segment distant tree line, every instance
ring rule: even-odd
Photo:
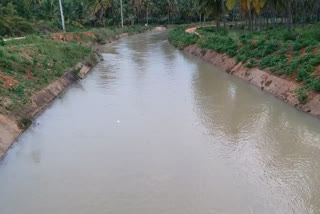
[[[125,25],[152,23],[163,24],[178,24],[203,21],[215,19],[218,29],[222,23],[226,28],[226,21],[233,21],[235,26],[241,25],[248,30],[259,29],[265,28],[280,23],[286,25],[289,29],[293,28],[298,24],[314,23],[319,21],[320,0],[123,0],[124,21]],[[120,12],[120,0],[62,0],[66,24],[74,26],[96,26],[119,25],[121,17]],[[58,0],[0,0],[0,33],[5,29],[9,28],[12,23],[16,23],[22,19],[29,21],[36,22],[40,20],[59,25],[59,7]],[[4,20],[6,16],[8,20]]]
[[[285,25],[290,29],[295,27],[297,25],[304,25],[308,23],[314,23],[319,21],[320,4],[320,0],[199,0],[202,9],[205,15],[213,15],[216,21],[217,19],[217,27],[220,28],[220,21],[223,21],[225,28],[226,20],[232,18],[233,21],[242,21],[246,23],[246,28],[250,31],[254,29],[268,28],[270,25],[274,26],[278,23]]]
[[[172,23],[183,23],[197,21],[197,19],[201,14],[198,0],[123,0],[124,23],[127,25],[151,23],[167,24]],[[77,25],[90,25],[94,26],[119,25],[121,17],[120,12],[120,0],[62,0],[65,18],[67,23]],[[0,14],[4,16],[19,16],[29,20],[34,19],[52,21],[59,20],[59,7],[58,0],[0,0]]]

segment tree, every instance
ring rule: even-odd
[[[223,14],[221,8],[222,10],[222,4],[225,3],[224,0],[199,0],[200,4],[205,8],[205,12],[207,15],[211,15],[215,18],[217,23],[216,24],[218,30],[220,27],[220,23],[221,15]]]
[[[263,8],[265,3],[264,0],[240,0],[241,10],[243,14],[247,14],[249,23],[248,26],[249,31],[252,31],[253,27],[253,13],[260,14],[261,9]],[[235,4],[236,1],[234,0],[227,0],[227,6],[229,10],[231,10]]]

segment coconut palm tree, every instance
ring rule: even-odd
[[[261,10],[264,6],[265,2],[264,0],[240,0],[241,10],[243,14],[247,14],[249,22],[248,30],[249,29],[251,32],[253,28],[253,13],[259,14]],[[236,0],[227,0],[227,2],[226,4],[229,10],[231,10],[235,4],[236,2]]]

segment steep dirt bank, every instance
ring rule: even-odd
[[[301,85],[294,81],[287,80],[280,77],[276,76],[270,72],[256,68],[245,68],[241,62],[237,64],[235,63],[235,59],[230,57],[225,54],[218,53],[212,50],[208,50],[203,53],[199,47],[195,45],[191,45],[183,49],[185,53],[186,52],[198,56],[207,61],[223,69],[227,72],[242,79],[247,81],[256,86],[272,94],[278,98],[286,102],[300,110],[308,113],[320,119],[320,94],[313,92],[309,93],[309,101],[306,105],[299,104],[298,95],[293,91]]]
[[[25,131],[19,125],[24,118],[34,118],[53,102],[52,101],[58,97],[70,86],[75,82],[86,75],[92,68],[80,63],[76,66],[81,71],[77,74],[71,71],[65,73],[63,76],[51,83],[46,87],[31,97],[31,101],[32,100],[31,104],[27,105],[23,111],[18,115],[12,115],[14,114],[8,116],[4,115],[0,115],[0,161],[11,146],[17,137]],[[19,116],[23,114],[23,118]]]

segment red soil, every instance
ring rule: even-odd
[[[0,79],[4,84],[5,87],[11,87],[11,88],[16,86],[18,83],[15,79],[9,76],[4,75],[1,71],[2,71],[2,69],[0,66]]]
[[[261,70],[257,68],[245,68],[241,62],[237,64],[235,63],[235,59],[224,54],[221,54],[211,50],[207,50],[204,54],[200,48],[195,45],[192,45],[185,48],[184,51],[200,57],[223,69],[227,72],[233,75],[245,80],[258,87],[272,94],[276,97],[283,100],[299,109],[312,115],[320,118],[320,94],[312,91],[309,94],[309,102],[304,105],[299,104],[298,97],[297,93],[293,92],[296,88],[301,86],[301,83],[298,83],[293,77],[285,78],[276,75],[266,70]]]

